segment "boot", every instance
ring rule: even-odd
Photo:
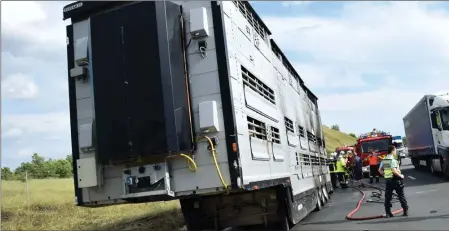
[[[376,177],[376,183],[379,183],[379,177]]]
[[[408,210],[408,208],[404,208],[406,209],[403,209],[403,216],[408,216],[409,215]]]
[[[385,217],[388,218],[395,216],[393,215],[390,208],[389,208],[385,210],[387,211],[386,212]]]
[[[370,179],[369,183],[372,184],[373,182],[373,178],[371,176]]]

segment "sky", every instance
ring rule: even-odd
[[[339,124],[341,131],[358,134],[370,131],[374,128],[390,132],[395,135],[404,135],[402,118],[424,94],[449,90],[449,2],[281,2],[251,1],[252,5],[273,33],[273,37],[307,85],[318,96],[323,125]],[[14,168],[24,161],[29,161],[34,152],[49,158],[61,158],[71,153],[69,111],[68,101],[65,26],[69,23],[62,20],[62,7],[70,2],[30,2],[20,1],[8,2],[2,1],[1,6],[1,47],[2,151],[2,165]]]

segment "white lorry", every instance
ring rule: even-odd
[[[325,146],[316,96],[310,91],[272,38],[270,31],[248,2],[236,1],[209,2],[205,1],[144,1],[140,2],[82,1],[67,5],[63,10],[64,20],[71,19],[71,24],[67,26],[67,56],[76,205],[89,207],[179,199],[188,230],[216,229],[257,224],[277,223],[287,230],[314,210],[320,210],[327,201],[332,190],[326,157]]]
[[[413,164],[417,168],[425,167],[432,173],[437,172],[441,172],[445,178],[449,178],[449,96],[449,92],[444,92],[424,96],[408,114],[403,118],[408,152]]]
[[[406,157],[406,150],[403,143],[402,138],[401,136],[393,136],[392,138],[392,142],[394,146],[395,146],[397,151],[397,155],[399,156],[399,163],[401,166],[402,159]]]

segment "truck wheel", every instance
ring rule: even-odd
[[[288,217],[289,216],[284,216],[286,217],[282,220],[284,220],[282,224],[282,230],[285,231],[290,231],[290,229],[292,226],[292,225],[289,220]]]
[[[414,168],[418,170],[420,167],[419,161],[415,158],[412,158],[412,163],[414,166]]]
[[[426,164],[428,165],[426,166],[428,171],[432,174],[435,174],[435,169],[434,171],[433,163],[432,159],[428,159]]]
[[[291,204],[288,193],[288,188],[282,188],[277,191],[278,203],[279,203],[278,212],[278,223],[282,228],[283,231],[289,231],[292,226],[293,228],[293,223],[290,221],[289,216],[289,210],[292,206],[292,202]]]
[[[441,158],[441,164],[442,174],[445,180],[449,180],[449,167],[447,161],[446,163],[442,157]]]
[[[316,206],[314,211],[320,211],[322,209],[322,205],[320,197],[320,195],[317,190],[316,195],[317,201]]]

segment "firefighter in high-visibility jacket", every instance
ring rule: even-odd
[[[386,182],[385,201],[385,207],[386,217],[392,217],[393,215],[391,211],[392,204],[391,203],[393,192],[395,190],[397,194],[403,211],[403,216],[408,216],[408,211],[409,207],[406,200],[404,192],[404,186],[403,182],[404,176],[399,169],[399,165],[396,159],[395,160],[396,148],[392,145],[388,147],[388,154],[382,161],[379,168],[379,173],[384,176]]]
[[[379,158],[377,153],[374,153],[373,149],[371,148],[369,148],[369,152],[371,153],[368,158],[369,158],[370,173],[369,178],[370,176],[370,183],[373,183],[373,178],[376,178],[376,183],[379,183],[379,175],[378,171],[379,167]]]
[[[347,180],[345,175],[346,169],[345,170],[346,162],[346,161],[344,157],[344,152],[341,152],[339,156],[338,154],[336,165],[336,171],[338,178],[340,187],[342,188],[346,188],[347,186]]]

